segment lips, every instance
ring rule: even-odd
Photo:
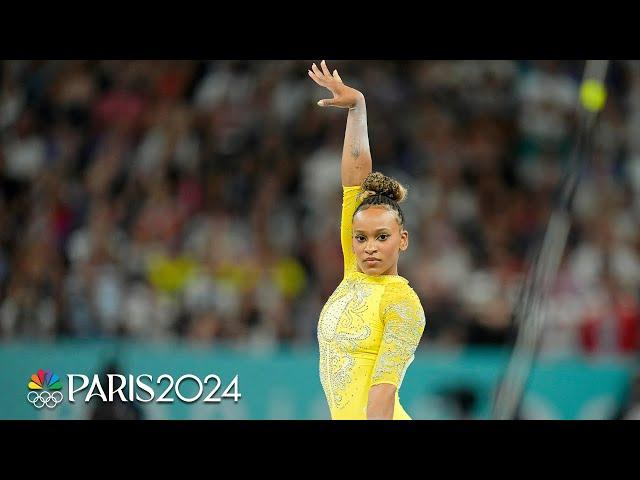
[[[376,258],[370,257],[365,259],[365,262],[369,263],[373,263],[378,262],[381,260]]]

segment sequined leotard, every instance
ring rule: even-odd
[[[411,419],[400,404],[398,393],[405,373],[412,360],[425,326],[425,315],[418,297],[405,278],[398,275],[370,275],[357,271],[357,263],[352,248],[352,217],[359,203],[356,197],[361,190],[359,186],[343,187],[343,199],[341,225],[341,241],[344,260],[344,278],[325,304],[320,315],[317,332],[320,352],[320,378],[328,403],[332,419],[366,419],[369,387],[382,383],[388,383],[396,386],[396,392],[393,419]]]

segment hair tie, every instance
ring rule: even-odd
[[[365,200],[370,197],[377,195],[379,193],[372,190],[364,190],[360,193],[360,197],[359,199],[364,201]]]

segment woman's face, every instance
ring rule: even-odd
[[[400,251],[406,250],[408,246],[408,232],[402,229],[399,224],[395,213],[383,207],[374,206],[358,212],[353,219],[353,228],[352,247],[356,257],[359,270],[364,273],[371,275],[397,275],[397,265]]]

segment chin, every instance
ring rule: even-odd
[[[382,274],[384,270],[383,269],[382,267],[368,267],[366,265],[362,266],[361,265],[361,270],[365,273],[371,275],[378,275]]]

